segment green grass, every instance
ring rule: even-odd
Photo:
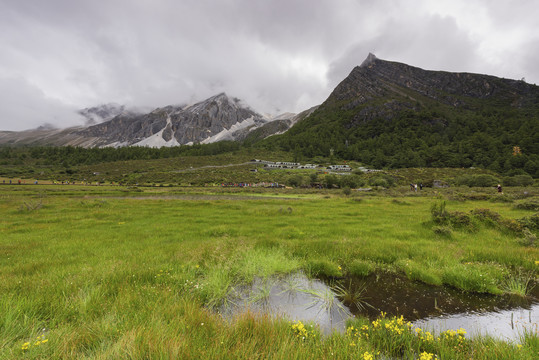
[[[130,193],[120,187],[45,186],[0,186],[0,359],[49,358],[53,359],[178,358],[331,358],[348,358],[378,351],[392,356],[394,349],[386,346],[390,335],[371,335],[379,340],[354,340],[355,347],[346,335],[312,336],[306,341],[298,338],[289,322],[246,314],[231,322],[225,321],[211,309],[223,302],[235,287],[275,274],[303,271],[314,276],[366,275],[377,270],[400,272],[415,280],[437,285],[450,285],[466,291],[495,293],[514,292],[518,286],[504,283],[507,274],[526,273],[537,277],[539,249],[519,244],[519,235],[481,222],[473,233],[456,227],[448,238],[433,233],[430,207],[441,195],[432,191],[406,197],[405,206],[390,196],[367,194],[356,201],[337,192],[250,190],[226,192],[219,188],[145,188],[143,193]],[[505,202],[446,200],[447,210],[467,212],[477,208],[488,208],[506,219],[517,219],[534,213]],[[486,358],[515,351],[514,345],[473,339],[469,347]],[[528,336],[520,352],[523,360],[538,352],[536,336]],[[448,348],[438,345],[434,347],[416,347],[416,353],[427,350],[441,354]],[[42,201],[39,208],[27,208],[24,203]],[[237,199],[217,199],[214,195],[238,195]],[[169,197],[178,194],[188,195],[190,199]],[[150,195],[155,198],[129,198]],[[240,195],[259,196],[247,199]]]

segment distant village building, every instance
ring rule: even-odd
[[[251,162],[259,163],[264,164],[264,168],[275,169],[317,169],[320,165],[312,164],[303,164],[296,162],[275,162],[264,160],[256,159],[252,159]],[[326,169],[338,172],[351,172],[352,170],[349,165],[331,165]]]
[[[347,171],[351,171],[352,170],[349,165],[331,165],[326,168],[329,170],[336,171],[340,171],[342,172]]]
[[[284,168],[294,168],[299,166],[300,164],[301,163],[291,162],[276,162],[276,164],[280,165]]]

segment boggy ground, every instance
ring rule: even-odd
[[[469,292],[526,294],[526,283],[538,275],[539,249],[535,246],[537,229],[533,229],[535,188],[507,190],[503,197],[466,188],[412,193],[403,188],[385,192],[344,194],[340,191],[255,190],[258,194],[245,189],[226,192],[222,189],[164,188],[127,189],[121,187],[16,185],[0,187],[0,358],[78,358],[101,359],[130,358],[379,358],[383,356],[414,358],[511,358],[534,359],[539,353],[538,333],[524,334],[520,345],[485,339],[465,340],[459,332],[443,334],[439,338],[409,328],[405,319],[387,317],[372,321],[363,318],[350,323],[347,333],[323,337],[313,326],[246,314],[229,323],[214,312],[235,286],[275,274],[302,271],[312,277],[366,276],[380,271],[404,274],[410,279],[437,286],[449,286]],[[174,198],[179,194],[189,194],[189,199]]]

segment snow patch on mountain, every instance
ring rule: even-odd
[[[248,118],[241,122],[237,122],[228,129],[224,129],[220,132],[200,142],[203,144],[206,144],[226,140],[234,140],[233,134],[238,131],[246,128],[252,126],[256,125],[255,122],[254,117],[250,116],[252,117]]]
[[[133,146],[141,146],[158,148],[163,147],[167,147],[180,146],[180,144],[173,135],[170,141],[166,141],[163,137],[163,133],[167,128],[172,126],[172,122],[169,114],[167,118],[167,122],[165,127],[158,132],[132,145]]]

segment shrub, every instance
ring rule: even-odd
[[[431,206],[431,213],[433,222],[440,225],[450,225],[454,227],[463,228],[465,227],[473,231],[475,228],[470,215],[462,212],[456,211],[451,212],[446,210],[445,202],[441,201],[443,202],[436,203]]]
[[[532,198],[525,201],[517,202],[514,206],[516,209],[527,210],[539,211],[539,199],[537,198]]]
[[[490,198],[489,201],[494,202],[506,203],[510,203],[514,201],[513,197],[509,195],[505,194],[497,194],[499,195]]]
[[[340,179],[339,184],[341,188],[347,187],[352,188],[356,188],[364,185],[365,181],[360,177],[356,175],[350,175],[346,176],[342,176]]]
[[[452,226],[459,227],[464,227],[471,228],[473,227],[472,220],[470,215],[466,213],[458,211],[454,211],[449,213],[449,220]]]
[[[350,187],[344,187],[343,190],[343,194],[347,196],[348,196],[351,194],[351,190]]]
[[[504,228],[511,232],[519,234],[524,230],[524,226],[519,222],[513,219],[501,219],[499,223]]]
[[[431,211],[432,219],[435,223],[439,224],[443,224],[446,223],[449,215],[448,211],[446,209],[446,205],[445,201],[443,201],[438,203],[434,203],[431,207]]]
[[[464,201],[468,200],[475,201],[482,201],[487,200],[491,198],[491,195],[483,193],[456,193],[452,198],[452,199],[460,201]]]
[[[522,226],[527,228],[531,230],[539,230],[539,213],[536,213],[532,215],[518,220],[518,221]]]
[[[445,237],[451,237],[452,233],[450,227],[444,226],[436,226],[432,228],[434,233],[437,235]]]
[[[536,246],[537,242],[537,236],[532,232],[528,229],[526,227],[523,231],[524,238],[519,239],[519,243],[525,246]]]
[[[529,175],[515,175],[515,176],[503,178],[503,182],[504,186],[529,186],[533,185],[534,181],[533,177]]]
[[[287,179],[287,182],[289,186],[298,187],[303,185],[304,183],[304,177],[298,174],[293,176],[292,176]]]
[[[384,174],[380,174],[373,177],[369,179],[368,184],[372,186],[379,186],[387,188],[391,187],[395,185],[395,179],[392,177],[388,175]]]
[[[331,188],[339,186],[338,185],[338,180],[336,176],[334,175],[326,175],[324,179],[325,185],[326,183],[327,188]]]
[[[471,210],[472,215],[478,219],[482,221],[489,221],[494,223],[498,223],[500,221],[501,217],[499,214],[487,208],[479,208]]]
[[[368,183],[372,186],[375,186],[387,188],[389,187],[389,184],[386,179],[379,177],[375,178],[371,178]]]
[[[457,185],[465,185],[471,187],[492,187],[497,185],[500,181],[499,179],[491,175],[487,174],[481,174],[479,175],[468,175],[462,176],[456,179]]]

